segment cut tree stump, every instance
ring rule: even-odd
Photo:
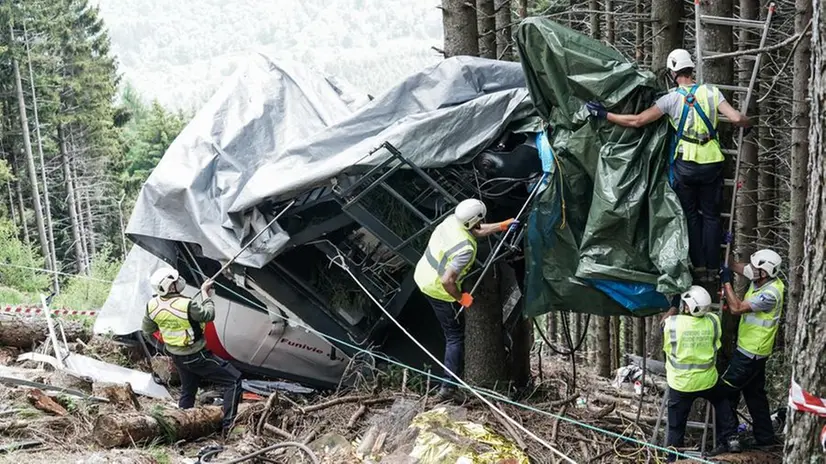
[[[137,411],[141,411],[141,406],[130,384],[117,384],[105,382],[97,382],[93,384],[93,391],[94,395],[100,397],[108,399],[110,403],[119,409]]]
[[[137,413],[119,413],[102,415],[97,418],[92,434],[95,441],[104,448],[111,448],[125,446],[158,439],[169,441],[185,440],[202,437],[215,432],[219,429],[222,417],[222,408],[215,406],[207,406],[183,410],[179,409],[164,410],[157,414],[150,415]]]
[[[48,330],[46,321],[44,317],[20,317],[0,316],[0,346],[20,348],[27,349],[46,340],[48,336]],[[91,339],[91,332],[79,321],[61,320],[64,329],[67,341],[71,342],[77,339],[81,339],[85,342]]]

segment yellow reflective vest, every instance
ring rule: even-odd
[[[666,365],[667,381],[669,388],[682,392],[694,392],[709,389],[716,384],[718,377],[716,366],[716,356],[721,343],[721,326],[719,317],[715,314],[707,314],[701,318],[688,315],[677,315],[668,317],[665,321],[664,332],[664,349],[666,357]]]
[[[454,215],[450,215],[440,224],[434,230],[431,236],[425,253],[417,264],[414,274],[414,279],[418,287],[425,295],[438,300],[451,302],[456,300],[444,289],[441,278],[456,255],[469,250],[472,252],[471,258],[460,274],[457,285],[461,290],[461,282],[475,260],[477,248],[476,239],[459,221]]]
[[[677,141],[675,151],[673,155],[676,160],[680,156],[685,161],[690,161],[699,164],[706,164],[722,162],[724,158],[716,135],[710,134],[709,127],[700,115],[697,106],[702,110],[715,132],[718,124],[719,91],[709,85],[697,85],[693,97],[689,95],[692,88],[684,85],[675,91],[683,96],[679,113],[681,117],[675,120],[669,117],[669,119],[676,132],[684,115],[687,119],[683,129],[682,135]],[[685,108],[686,105],[690,106],[686,112]]]
[[[175,296],[167,298],[156,296],[151,299],[147,305],[147,314],[150,319],[157,324],[163,338],[164,344],[174,347],[188,347],[192,345],[196,342],[195,333],[188,315],[188,310],[191,299],[181,296]]]
[[[772,352],[783,308],[785,286],[781,279],[777,278],[756,289],[752,282],[744,298],[746,301],[756,294],[765,292],[773,295],[776,302],[771,311],[751,312],[746,313],[741,316],[738,331],[738,351],[752,358],[761,358],[768,357]]]

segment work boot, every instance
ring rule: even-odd
[[[456,388],[448,386],[442,386],[439,391],[437,395],[437,399],[444,401],[453,400],[456,395]]]
[[[716,447],[707,454],[708,457],[719,456],[717,455],[728,453],[739,453],[742,451],[742,447],[738,438],[736,437],[731,437],[725,442],[720,442],[717,447]]]
[[[728,445],[729,452],[734,453],[739,453],[742,451],[742,447],[739,438],[735,437],[729,438]]]

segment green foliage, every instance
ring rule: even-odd
[[[134,198],[141,187],[173,141],[185,126],[187,119],[182,112],[175,113],[168,111],[155,100],[148,106],[144,105],[135,91],[128,85],[124,92],[123,99],[124,107],[131,115],[130,121],[124,125],[122,140],[125,153],[124,168],[121,174],[121,180],[123,189],[130,198]]]
[[[105,301],[111,288],[111,283],[115,278],[122,263],[111,258],[111,249],[107,247],[96,254],[92,259],[88,278],[84,276],[72,277],[63,287],[60,294],[53,300],[53,307],[64,307],[81,310],[86,309],[99,309]]]
[[[39,301],[39,296],[32,294],[26,294],[16,289],[4,286],[0,286],[0,303],[14,305],[35,303]]]
[[[49,284],[49,278],[41,272],[33,270],[43,268],[43,263],[34,250],[21,242],[13,225],[8,220],[0,218],[0,285],[12,288],[24,293],[35,293],[43,291]]]

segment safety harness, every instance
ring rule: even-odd
[[[695,93],[699,85],[695,83],[688,92],[682,87],[678,87],[676,91],[684,97],[684,103],[680,119],[675,136],[672,142],[670,153],[671,153],[669,175],[669,180],[672,187],[674,186],[674,171],[673,166],[677,156],[676,151],[679,139],[693,144],[704,145],[717,138],[717,132],[712,123],[700,105],[696,104],[696,100]],[[690,109],[694,109],[708,130],[708,136],[705,140],[700,140],[690,137],[684,135],[684,129]]]

